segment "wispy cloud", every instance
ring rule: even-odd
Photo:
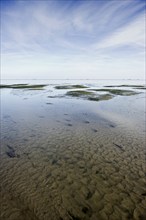
[[[102,62],[103,67],[108,60],[114,63],[117,59],[121,59],[121,64],[119,60],[119,65],[123,65],[123,60],[128,59],[130,64],[133,60],[132,59],[138,59],[140,64],[133,68],[139,69],[139,65],[143,64],[145,41],[145,2],[141,0],[135,0],[119,1],[114,0],[110,1],[29,1],[13,1],[13,4],[6,1],[2,3],[2,54],[5,54],[3,65],[6,65],[6,61],[12,60],[17,66],[16,56],[25,60],[25,64],[32,59],[32,65],[34,65],[34,60],[40,60],[40,67],[43,63],[46,72],[50,72],[54,69],[53,64],[50,69],[46,62],[53,59],[53,63],[69,62],[70,69],[77,61],[79,69],[88,62],[89,69],[94,64],[95,75]],[[34,71],[35,73],[35,66],[33,66]],[[127,64],[126,62],[125,68],[127,68]],[[66,71],[62,68],[62,72]],[[10,71],[4,67],[8,72]]]

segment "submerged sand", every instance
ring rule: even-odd
[[[119,124],[108,120],[88,109],[87,104],[80,107],[80,100],[72,101],[68,100],[64,103],[52,101],[44,102],[44,100],[40,101],[40,106],[36,108],[35,96],[33,100],[23,100],[25,109],[22,115],[20,113],[15,115],[12,111],[9,115],[5,113],[2,121],[1,156],[0,172],[1,184],[0,208],[2,220],[85,220],[107,220],[129,220],[127,219],[141,220],[146,218],[145,206],[146,204],[145,159],[145,133],[138,123],[136,129],[127,129]]]

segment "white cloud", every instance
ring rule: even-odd
[[[139,17],[133,22],[120,29],[119,29],[113,33],[109,36],[107,36],[104,40],[100,42],[95,45],[92,46],[97,49],[101,48],[114,47],[126,45],[140,46],[144,48],[145,44],[145,19],[144,15],[142,15]]]
[[[2,11],[2,63],[3,75],[7,74],[7,76],[16,73],[24,75],[24,73],[31,72],[34,74],[39,71],[49,75],[55,72],[60,77],[60,72],[62,72],[62,76],[68,72],[72,72],[74,78],[81,74],[85,75],[94,76],[100,71],[107,76],[108,68],[112,74],[121,68],[131,75],[132,71],[139,73],[141,69],[141,76],[144,74],[143,67],[145,39],[145,24],[143,12],[144,3],[140,1],[112,1],[80,1],[72,6],[70,1],[61,4],[60,1],[21,1],[12,7]],[[123,53],[121,48],[125,48]]]

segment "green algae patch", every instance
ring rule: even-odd
[[[110,85],[108,86],[103,86],[106,87],[110,87],[108,88],[113,87],[125,87],[138,88],[145,88],[145,86],[141,85]]]
[[[77,90],[75,91],[70,91],[66,93],[66,95],[74,97],[80,97],[87,100],[93,101],[97,101],[108,100],[113,98],[113,95],[109,94],[102,94],[104,95],[99,94],[99,95],[95,93],[90,91]]]
[[[134,87],[134,89],[144,89],[145,91],[146,87]]]
[[[92,91],[106,92],[108,92],[115,95],[128,96],[139,94],[140,93],[131,90],[127,90],[113,89],[95,89]]]
[[[72,85],[73,88],[89,88],[87,86],[81,85]]]
[[[63,85],[65,86],[55,86],[55,89],[72,89],[72,87],[67,85]]]
[[[89,88],[87,86],[81,85],[62,85],[60,86],[55,86],[56,89],[76,89]]]
[[[81,90],[77,90],[75,91],[70,91],[66,93],[66,95],[76,97],[86,97],[92,95],[94,95],[94,93],[89,91]]]
[[[101,100],[105,101],[103,100],[109,100],[113,98],[113,96],[109,94],[106,94],[102,95],[97,96],[99,97],[93,96],[95,97],[89,97],[88,100],[93,101],[103,101]]]
[[[0,87],[0,88],[4,88],[19,89],[23,89],[36,90],[40,90],[44,88],[44,87],[48,85],[40,84],[36,85],[24,84],[19,84],[5,85],[1,84]]]
[[[14,84],[10,85],[0,84],[0,88],[12,88],[24,86],[27,86],[29,84]]]

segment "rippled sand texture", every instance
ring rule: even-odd
[[[1,220],[110,220],[141,220],[146,219],[146,213],[145,209],[146,203],[145,159],[146,154],[145,149],[145,132],[143,118],[143,114],[138,113],[141,105],[137,104],[143,100],[143,95],[121,99],[119,98],[101,102],[94,102],[76,99],[53,99],[48,97],[49,91],[27,93],[27,92],[12,91],[3,90],[2,111],[1,142],[1,156],[0,171],[1,189],[0,204]],[[138,117],[134,125],[131,119]],[[122,113],[118,119],[118,111]],[[126,120],[126,115],[129,110],[129,112]]]
[[[6,220],[66,220],[73,219],[118,220],[134,219],[136,220],[145,219],[146,215],[145,209],[145,201],[146,193],[144,176],[145,166],[144,138],[134,137],[129,133],[120,132],[113,127],[102,126],[100,121],[93,124],[92,121],[82,121],[82,123],[74,124],[70,121],[69,116],[64,116],[66,117],[64,125],[58,121],[59,126],[55,129],[44,132],[44,134],[36,136],[30,133],[30,139],[25,139],[25,135],[16,139],[10,136],[9,140],[3,137],[2,145],[1,166],[0,173],[1,171],[1,219]],[[23,132],[28,137],[27,131],[24,128]],[[14,133],[17,125],[13,125]],[[43,129],[40,124],[38,131]]]

